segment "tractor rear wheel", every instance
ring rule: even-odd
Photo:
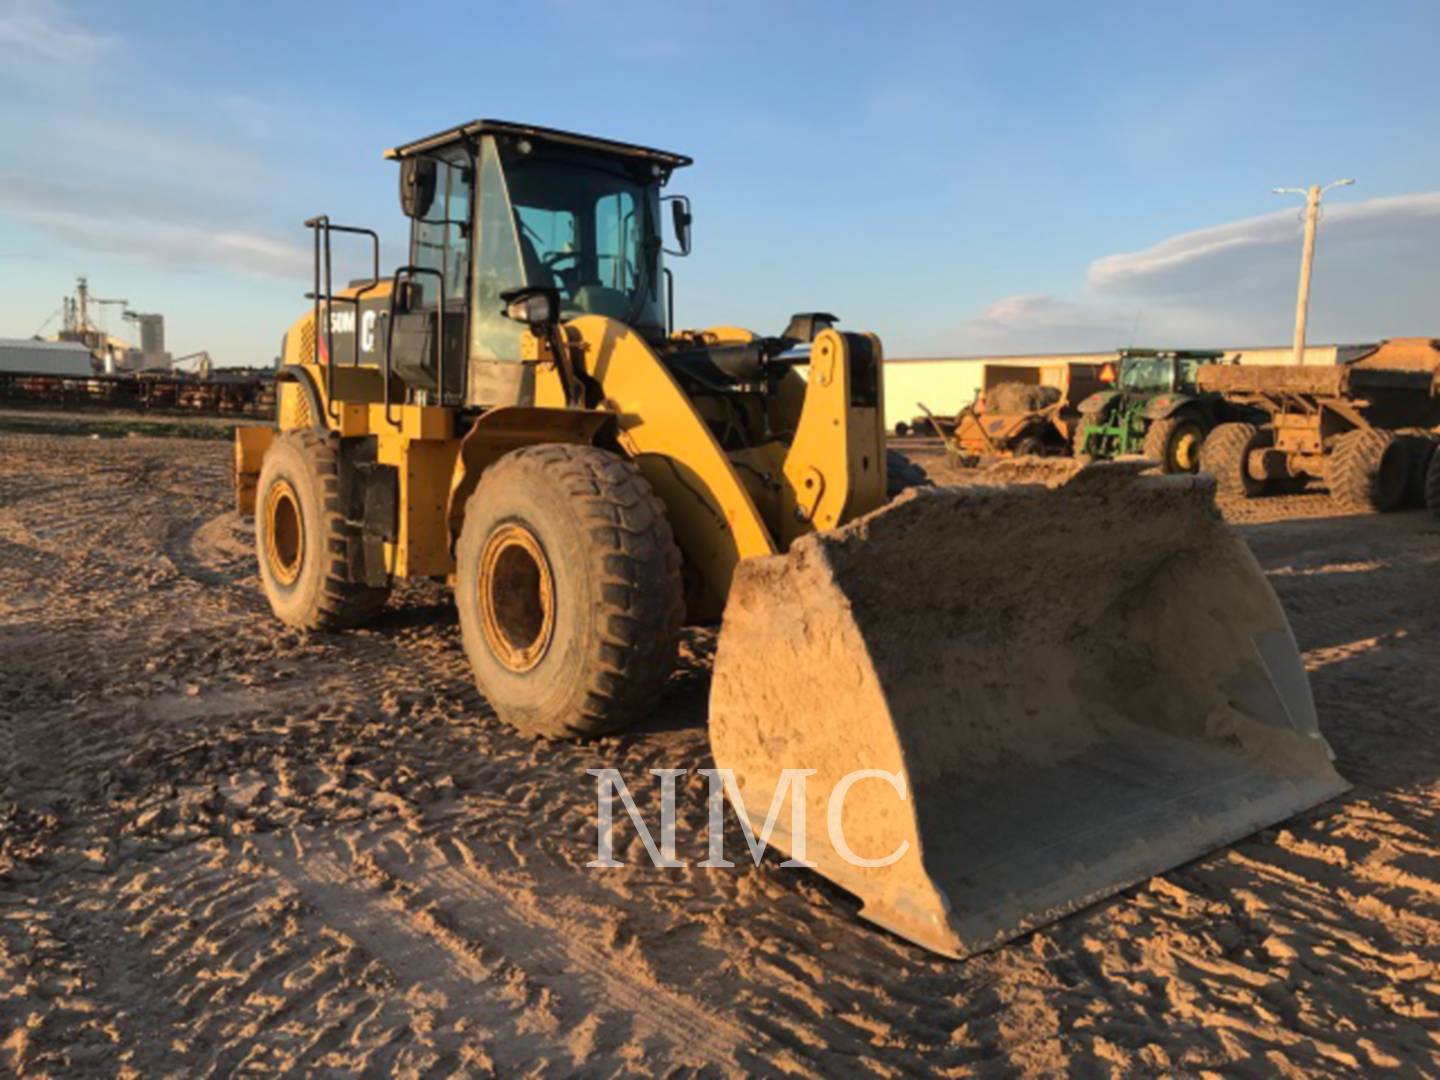
[[[1326,477],[1332,499],[1346,509],[1368,512],[1388,512],[1401,506],[1405,499],[1408,469],[1405,449],[1391,432],[1371,428],[1350,431],[1336,437],[1327,465]]]
[[[1251,477],[1247,469],[1250,450],[1273,443],[1273,431],[1261,429],[1252,423],[1221,423],[1207,437],[1201,449],[1199,470],[1215,478],[1217,490],[1220,495],[1254,497],[1264,493],[1265,482]]]
[[[1089,456],[1087,452],[1088,436],[1088,427],[1091,421],[1087,416],[1081,415],[1075,422],[1074,429],[1071,436],[1073,456],[1077,458]]]
[[[1199,470],[1201,448],[1206,436],[1204,427],[1192,417],[1181,415],[1162,418],[1152,422],[1146,432],[1143,447],[1144,456],[1158,464],[1163,474],[1194,473]]]
[[[541,444],[512,451],[486,470],[468,502],[457,548],[456,598],[464,645],[479,688],[501,719],[524,734],[553,738],[588,737],[617,731],[644,717],[659,697],[674,666],[683,614],[681,559],[664,506],[633,462],[590,445]]]
[[[373,587],[351,579],[351,549],[362,541],[359,527],[348,522],[341,509],[339,461],[335,440],[324,434],[309,430],[289,432],[277,437],[265,455],[256,490],[255,533],[261,583],[275,615],[287,625],[303,630],[336,629],[357,626],[380,612],[389,597],[389,585]]]

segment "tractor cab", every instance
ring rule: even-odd
[[[1202,364],[1220,362],[1224,353],[1206,350],[1181,351],[1174,350],[1126,349],[1120,351],[1117,387],[1122,392],[1136,394],[1196,393],[1196,372]]]

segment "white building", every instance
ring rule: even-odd
[[[95,373],[90,352],[84,344],[77,342],[52,342],[29,339],[0,338],[0,371],[20,372],[38,374],[87,376]]]

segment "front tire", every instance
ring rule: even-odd
[[[1154,420],[1146,431],[1143,447],[1143,455],[1157,464],[1163,474],[1194,473],[1199,470],[1201,448],[1206,436],[1204,427],[1193,418],[1181,415]]]
[[[480,690],[503,721],[526,735],[559,738],[590,737],[620,730],[644,717],[658,699],[674,666],[683,614],[681,559],[664,507],[634,463],[591,445],[541,444],[508,453],[487,470],[468,502],[457,548],[456,598],[464,645]]]
[[[346,519],[341,508],[339,461],[335,440],[315,431],[291,431],[277,437],[266,453],[257,484],[255,530],[259,572],[263,588],[274,614],[286,625],[303,630],[328,630],[352,627],[368,621],[386,605],[390,586],[369,586],[351,579],[351,549],[362,542],[359,528]]]

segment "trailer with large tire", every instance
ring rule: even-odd
[[[1221,394],[1229,401],[1261,411],[1267,419],[1260,423],[1223,423],[1212,432],[1201,452],[1201,469],[1215,477],[1220,493],[1252,496],[1299,491],[1313,478],[1325,483],[1334,502],[1349,510],[1384,512],[1427,502],[1440,513],[1440,468],[1434,481],[1426,485],[1440,431],[1440,396],[1436,389],[1440,368],[1440,342],[1423,338],[1389,339],[1351,363],[1337,365],[1279,366],[1205,365],[1195,378],[1201,391]],[[1427,485],[1434,495],[1426,500]]]
[[[985,364],[982,376],[982,388],[975,400],[952,419],[931,417],[931,421],[946,443],[949,459],[959,466],[973,466],[1000,458],[1034,456],[1058,456],[1068,454],[1080,416],[1078,403],[1103,388],[1101,364],[1076,362],[1038,365]]]

